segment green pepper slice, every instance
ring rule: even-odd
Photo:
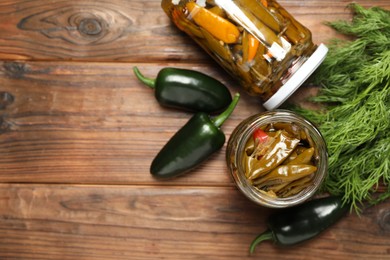
[[[299,144],[300,140],[289,136],[285,130],[279,130],[276,135],[274,140],[268,149],[265,155],[260,158],[260,160],[256,161],[253,166],[249,175],[249,179],[253,180],[265,174],[279,165],[286,159],[295,148]]]
[[[281,31],[281,26],[279,23],[263,4],[259,3],[259,1],[255,0],[239,0],[240,6],[241,6],[246,9],[251,11],[256,18],[260,20],[266,25],[273,30],[278,33]]]
[[[280,166],[273,170],[269,173],[262,177],[257,179],[253,182],[255,186],[256,185],[260,187],[271,185],[286,183],[289,183],[307,176],[313,173],[317,170],[316,166],[302,164],[300,165],[284,165]]]
[[[313,156],[314,152],[314,148],[313,147],[309,147],[311,148],[306,149],[301,153],[297,155],[294,159],[287,163],[287,165],[305,164],[309,164]]]

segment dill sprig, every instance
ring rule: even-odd
[[[314,103],[321,103],[325,110],[317,111],[309,110],[301,107],[291,108],[318,124],[328,146],[329,158],[329,173],[323,185],[323,191],[329,192],[333,194],[343,194],[345,202],[351,203],[353,209],[359,213],[364,202],[376,204],[390,197],[390,12],[379,7],[364,8],[357,4],[348,5],[354,13],[352,21],[338,21],[326,23],[331,27],[343,34],[351,36],[353,40],[334,40],[330,42],[328,55],[324,61],[309,81],[321,87],[319,94],[311,99]],[[382,184],[387,188],[377,190]]]
[[[389,146],[390,140],[390,136],[387,136],[368,143],[363,145],[353,153],[348,156],[339,156],[339,169],[333,169],[331,171],[325,187],[329,192],[339,194],[341,190],[352,204],[355,209],[360,210],[361,203],[364,201],[369,201],[375,199],[370,196],[378,190],[380,182],[387,186],[387,193],[390,194],[389,186],[390,178],[390,164],[389,160],[390,156],[390,150]]]

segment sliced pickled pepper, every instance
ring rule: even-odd
[[[286,183],[282,183],[269,186],[267,190],[269,190],[275,193],[275,194],[279,194],[279,193],[284,191],[284,188],[290,184],[289,182],[284,182]]]
[[[313,156],[314,152],[314,148],[312,147],[303,151],[302,153],[298,154],[296,158],[291,161],[286,164],[288,165],[305,164],[309,164]]]
[[[252,13],[243,9],[243,13],[251,20],[251,24],[248,24],[248,31],[257,35],[262,42],[264,44],[269,48],[275,44],[279,45],[281,49],[282,43],[281,41],[274,31],[273,31],[260,20],[255,17]]]
[[[279,165],[288,157],[298,144],[300,140],[295,138],[291,138],[284,130],[280,130],[273,141],[265,155],[260,158],[254,165],[249,175],[249,179],[253,180],[265,174]]]
[[[237,42],[240,35],[240,31],[238,29],[234,24],[214,13],[205,8],[200,6],[193,2],[189,2],[185,5],[189,12],[189,14],[195,22],[197,24],[206,30],[215,37],[220,40],[226,43],[233,43]]]
[[[282,194],[281,192],[280,196],[285,197],[291,196],[296,194],[300,192],[304,189],[310,186],[312,181],[311,178],[305,179],[307,178],[303,178],[302,182],[297,185],[295,185],[290,188],[286,187],[286,189]],[[289,187],[292,183],[288,185]],[[298,180],[296,181],[300,181],[302,180]]]
[[[243,58],[244,62],[249,62],[253,61],[256,55],[258,47],[259,47],[260,43],[254,36],[250,34],[245,31],[244,34],[243,45]]]
[[[245,150],[245,155],[247,156],[251,156],[255,150],[255,142],[254,138],[249,138],[248,142],[246,143]]]
[[[185,17],[182,11],[175,7],[172,11],[171,16],[173,23],[181,30],[187,33],[192,36],[199,38],[203,38],[204,37],[202,33],[196,25],[188,21]]]
[[[226,14],[223,9],[218,6],[214,6],[209,9],[208,10],[213,13],[223,18],[226,18]]]
[[[295,194],[299,192],[307,187],[311,184],[313,177],[313,175],[309,175],[305,177],[304,177],[287,184],[287,185],[284,187],[285,188],[277,193],[281,196],[287,196]]]
[[[293,44],[297,44],[300,42],[310,42],[311,40],[311,33],[307,28],[303,26],[293,18],[293,16],[284,9],[283,8],[279,8],[279,13],[284,17],[285,17],[291,21],[285,32],[285,33],[288,38]],[[310,41],[307,40],[310,39]]]
[[[302,190],[311,184],[312,179],[313,175],[309,175],[307,176],[291,182],[287,182],[276,185],[275,185],[268,187],[269,188],[267,189],[272,191],[280,197],[286,197],[285,194],[292,189],[298,190],[298,189]]]
[[[307,176],[312,174],[317,170],[316,166],[301,164],[303,165],[284,165],[280,166],[273,170],[269,173],[255,181],[254,184],[260,186],[266,186],[270,184],[274,185],[276,184],[289,183]]]
[[[243,165],[245,169],[245,173],[247,178],[249,177],[249,174],[256,160],[256,158],[252,156],[244,156],[243,159]]]
[[[295,159],[298,155],[297,150],[298,147],[299,149],[299,145],[290,155],[283,163],[285,165],[290,164],[288,163]]]
[[[268,7],[268,4],[267,0],[261,0],[260,2],[262,3],[264,7]]]
[[[282,129],[288,132],[290,135],[295,137],[296,138],[302,139],[301,134],[301,130],[299,126],[298,128],[298,125],[294,123],[280,122],[278,122],[273,124],[274,128],[280,130]]]
[[[260,20],[267,26],[274,31],[278,33],[281,31],[281,27],[279,23],[274,17],[268,10],[267,8],[268,4],[266,0],[262,0],[260,5],[257,0],[239,0],[240,5],[250,10],[257,19]]]
[[[214,55],[225,62],[227,67],[233,63],[233,58],[231,52],[229,48],[226,44],[221,44],[220,41],[215,38],[210,32],[203,28],[199,28],[202,33],[204,40],[208,45],[211,50],[213,51],[213,55]]]

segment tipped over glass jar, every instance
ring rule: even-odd
[[[317,45],[313,44],[311,32],[274,0],[162,0],[161,6],[177,27],[186,33],[196,42],[230,74],[239,81],[240,85],[251,95],[260,97],[266,110],[273,110],[277,108],[309,77],[325,58],[328,50],[324,44]]]
[[[285,110],[276,110],[254,115],[241,122],[232,133],[227,144],[226,157],[228,167],[235,183],[241,192],[251,200],[260,205],[276,208],[290,207],[302,203],[314,195],[321,185],[326,175],[328,166],[328,156],[325,142],[319,130],[310,121],[295,113]]]

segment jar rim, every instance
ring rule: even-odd
[[[312,54],[296,71],[292,73],[291,77],[279,88],[277,92],[272,95],[268,100],[263,103],[263,107],[270,111],[276,109],[290,97],[309,77],[319,66],[324,60],[328,52],[328,48],[323,44],[321,43]]]

